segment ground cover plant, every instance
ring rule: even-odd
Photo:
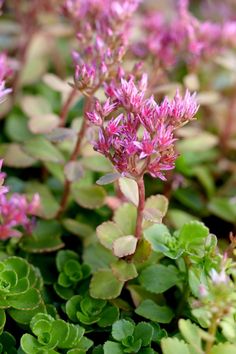
[[[236,7],[234,1],[212,1],[70,0],[26,1],[0,0],[0,280],[0,353],[13,354],[65,354],[116,354],[129,353],[152,354],[236,354],[236,264],[235,260],[236,186],[235,182],[236,126],[235,122],[236,106]]]

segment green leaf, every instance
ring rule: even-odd
[[[152,338],[154,331],[152,325],[146,322],[139,322],[136,326],[134,332],[134,337],[135,341],[139,339],[143,340],[142,341],[142,346],[147,346],[151,344]]]
[[[96,272],[97,270],[102,269],[109,268],[111,263],[116,261],[117,259],[112,253],[105,248],[99,243],[98,242],[94,242],[85,248],[83,255],[83,258],[84,262],[90,266],[92,270],[92,272]]]
[[[112,248],[113,242],[121,236],[123,235],[122,231],[121,231],[116,223],[109,221],[107,222],[105,222],[98,226],[96,230],[97,236],[101,244],[108,249],[112,250]]]
[[[161,195],[153,195],[146,200],[145,205],[144,214],[144,218],[149,221],[157,223],[161,223],[164,216],[165,216],[168,209],[168,200],[165,196]]]
[[[56,258],[56,265],[59,272],[62,272],[64,268],[64,267],[69,260],[74,260],[78,261],[79,259],[78,254],[73,251],[69,250],[62,250],[58,252]]]
[[[209,229],[202,223],[198,221],[190,221],[190,222],[182,226],[178,233],[179,242],[186,246],[190,245],[193,246],[198,246],[202,244],[209,234]]]
[[[28,119],[21,113],[15,112],[17,113],[13,112],[8,115],[5,125],[5,130],[6,134],[12,141],[17,142],[24,142],[32,138],[33,134],[29,131],[28,126]]]
[[[33,232],[32,236],[23,237],[20,243],[20,247],[24,250],[31,253],[38,253],[51,252],[59,249],[63,247],[64,245],[60,238],[61,233],[61,229],[60,224],[56,221],[44,221],[42,220],[38,222],[36,227]]]
[[[44,134],[48,133],[57,127],[58,127],[59,123],[60,123],[59,116],[55,114],[50,112],[51,113],[42,114],[34,116],[33,117],[29,119],[29,121],[28,125],[31,132],[35,134]]]
[[[122,319],[115,322],[112,327],[112,336],[115,340],[120,341],[121,341],[126,338],[133,335],[135,327],[134,326],[130,321]]]
[[[20,168],[26,168],[31,166],[35,164],[36,160],[31,157],[25,153],[21,150],[21,146],[17,144],[6,144],[3,146],[7,148],[6,149],[3,155],[4,159],[4,165],[11,167]]]
[[[85,223],[80,222],[76,220],[67,218],[62,220],[62,223],[66,230],[77,236],[84,238],[87,238],[92,235],[94,231],[92,227],[89,225]]]
[[[128,263],[124,260],[117,260],[116,262],[111,264],[111,268],[113,273],[118,280],[123,281],[125,282],[129,280],[137,277],[138,275],[135,265],[132,263]]]
[[[84,175],[84,170],[80,162],[78,161],[70,161],[65,165],[64,170],[64,172],[67,180],[71,182],[75,182],[81,179]]]
[[[132,179],[124,177],[123,177],[119,179],[119,186],[122,192],[128,201],[132,203],[137,207],[139,202],[139,197],[138,186],[136,181]]]
[[[212,195],[214,195],[215,190],[215,186],[213,177],[210,173],[209,169],[205,166],[197,166],[193,168],[193,173],[198,179],[205,189],[208,197],[212,197]]]
[[[143,263],[144,262],[149,259],[150,255],[151,257],[152,251],[151,244],[146,240],[145,239],[141,239],[137,246],[133,259],[133,262],[137,264]]]
[[[100,185],[106,185],[114,182],[120,178],[120,173],[116,172],[114,173],[110,173],[103,176],[96,181],[97,184]]]
[[[222,343],[213,347],[209,354],[235,354],[236,352],[236,345],[234,344],[226,343]]]
[[[124,236],[125,235],[132,235],[135,233],[137,210],[135,206],[131,204],[126,203],[122,205],[115,211],[114,216],[114,220],[122,231]]]
[[[128,236],[124,236],[120,237],[113,241],[112,247],[114,255],[120,258],[136,253],[135,252],[137,244],[137,239],[135,236],[129,235]]]
[[[100,320],[98,322],[98,326],[102,327],[106,327],[111,326],[114,322],[118,320],[119,316],[119,309],[115,306],[107,306],[106,305],[105,310],[102,311],[102,316]]]
[[[12,307],[16,309],[24,311],[25,310],[32,310],[38,307],[42,300],[41,296],[38,290],[33,288],[31,288],[22,294],[16,295],[17,296],[12,296],[8,298],[8,304]]]
[[[1,309],[0,310],[0,334],[1,334],[3,330],[5,325],[6,319],[5,311]]]
[[[42,347],[44,346],[39,343],[38,343],[37,339],[32,336],[33,335],[28,334],[24,334],[21,339],[21,347],[26,354],[29,354],[38,353],[40,349],[44,348]]]
[[[153,250],[157,252],[163,252],[168,251],[167,243],[168,241],[171,237],[170,233],[168,229],[165,225],[161,224],[155,224],[148,228],[149,229],[144,230],[144,236],[147,241],[151,244],[152,250]]]
[[[102,299],[113,299],[119,296],[123,287],[124,283],[124,282],[119,281],[113,274],[111,270],[100,270],[93,275],[90,285],[90,295],[95,298]]]
[[[209,211],[218,217],[229,222],[234,223],[235,223],[236,217],[236,203],[234,199],[232,199],[224,197],[216,197],[212,199],[208,205],[208,207]]]
[[[141,302],[141,303],[135,311],[138,315],[155,322],[162,323],[170,323],[172,319],[174,316],[174,314],[170,308],[166,306],[161,306],[157,305],[153,300],[147,299]]]
[[[46,136],[49,141],[56,143],[61,142],[65,140],[72,140],[76,138],[77,134],[75,130],[70,128],[65,128],[59,127],[55,129],[48,134]]]
[[[180,151],[180,153],[184,153],[185,151],[192,152],[199,152],[210,149],[214,147],[218,144],[218,138],[217,136],[205,131],[203,131],[194,136],[192,136],[183,140],[178,142],[178,151]]]
[[[104,189],[102,187],[93,185],[91,186],[80,186],[74,183],[73,185],[72,183],[72,194],[77,203],[81,206],[85,208],[91,209],[95,209],[102,206],[105,202],[106,193]]]
[[[17,322],[21,324],[29,324],[33,316],[40,312],[46,312],[46,308],[42,301],[39,306],[32,310],[30,310],[24,311],[12,308],[8,310],[7,311],[10,316]]]
[[[201,336],[200,335],[201,331],[199,327],[195,324],[191,323],[191,321],[189,320],[180,319],[179,322],[179,328],[181,332],[182,335],[186,341],[190,345],[191,349],[191,354],[197,354],[202,352],[203,351],[202,348]]]
[[[83,158],[80,160],[82,164],[84,167],[85,168],[95,172],[99,172],[108,173],[112,171],[113,169],[111,162],[106,158],[103,156],[99,154],[94,155],[96,156],[87,156]]]
[[[175,285],[179,282],[178,271],[174,266],[165,266],[161,264],[154,264],[144,269],[141,273],[139,279],[142,286],[149,291],[158,294],[162,293],[169,289]]]
[[[163,353],[164,354],[191,354],[187,344],[183,341],[176,338],[163,338],[161,342],[161,346]]]
[[[64,162],[64,157],[58,149],[47,140],[44,138],[39,136],[25,142],[24,146],[22,147],[25,152],[34,158],[43,161],[55,162],[60,163]]]
[[[110,341],[106,341],[108,342],[105,342],[104,347],[103,345],[104,354],[124,354],[123,349],[121,344],[114,342]]]
[[[172,209],[168,211],[167,216],[169,222],[174,229],[179,229],[185,224],[189,222],[197,219],[195,216],[184,211],[177,209]]]

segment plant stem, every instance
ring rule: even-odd
[[[138,186],[139,200],[138,208],[137,209],[137,216],[136,223],[135,236],[136,236],[138,240],[140,240],[142,235],[142,229],[143,213],[145,205],[145,187],[144,183],[143,174],[142,177],[136,181]]]
[[[76,95],[77,91],[78,90],[74,87],[71,91],[61,110],[60,115],[60,127],[64,127],[66,123],[66,121],[70,107],[71,104],[73,100]]]
[[[205,352],[205,354],[209,354],[212,348],[213,344],[215,340],[215,336],[217,328],[217,324],[218,316],[214,315],[216,316],[213,316],[211,326],[209,327],[208,334],[211,336],[206,343]]]
[[[77,158],[80,152],[81,146],[82,141],[86,131],[87,125],[87,121],[85,115],[86,112],[90,104],[90,98],[85,101],[83,122],[80,130],[77,137],[77,142],[68,162],[75,161]],[[60,218],[64,211],[66,207],[70,192],[71,187],[71,183],[69,180],[65,179],[64,186],[63,194],[61,199],[60,206],[59,210],[56,216],[56,218]]]
[[[236,101],[235,97],[232,97],[230,102],[229,105],[228,113],[224,125],[225,123],[223,131],[221,134],[220,139],[221,146],[224,152],[227,152],[228,144],[230,137],[231,137],[234,120],[235,116],[236,106]]]

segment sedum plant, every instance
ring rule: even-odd
[[[102,328],[110,326],[119,318],[119,307],[115,306],[107,301],[93,298],[88,295],[75,295],[68,300],[66,304],[66,312],[70,320],[76,323],[78,322],[84,325],[88,326],[96,324]]]
[[[57,294],[64,299],[69,299],[78,291],[80,291],[80,287],[83,286],[83,281],[87,279],[90,275],[90,267],[85,264],[80,264],[78,254],[72,251],[68,250],[62,250],[57,253],[56,261],[57,269],[60,273],[59,272],[57,283],[55,283],[54,288]]]
[[[125,320],[119,320],[113,324],[112,329],[112,340],[107,341],[103,346],[104,354],[113,353],[134,353],[153,354],[156,352],[150,347],[154,332],[152,325],[146,322],[140,322],[136,325],[129,321]]]
[[[6,319],[6,313],[15,320],[18,324],[28,324],[33,316],[38,312],[46,311],[42,293],[43,287],[43,280],[38,270],[22,258],[13,256],[5,259],[0,262],[0,296],[1,318],[1,330],[3,330]]]
[[[56,349],[63,350],[69,354],[82,353],[80,354],[86,353],[91,346],[93,342],[84,336],[84,329],[77,325],[70,324],[60,319],[54,319],[51,315],[39,313],[33,317],[30,323],[30,327],[32,331],[36,338],[30,334],[24,334],[21,339],[21,347],[24,353],[29,354],[35,354],[45,352],[50,353],[48,354],[59,353]]]

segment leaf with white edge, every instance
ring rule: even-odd
[[[56,142],[55,143],[64,141],[65,140],[72,140],[76,138],[77,134],[75,130],[70,128],[65,128],[60,127],[56,128],[48,134],[47,133],[46,138],[52,142]]]
[[[54,74],[48,73],[43,76],[43,82],[48,86],[55,91],[63,93],[68,93],[72,90],[68,82],[62,80]]]
[[[137,244],[137,239],[135,236],[131,235],[126,235],[128,236],[124,236],[120,237],[114,241],[113,242],[112,247],[114,255],[120,258],[133,254],[135,252]]]
[[[197,325],[193,323],[189,320],[180,319],[179,322],[179,328],[181,332],[182,335],[186,341],[191,347],[191,354],[197,354],[203,352],[202,346],[201,333],[202,331]]]
[[[108,173],[112,171],[113,169],[111,162],[106,158],[98,153],[95,153],[95,155],[89,156],[87,156],[81,159],[81,162],[84,167],[89,170],[96,172]]]
[[[145,203],[144,216],[145,219],[156,223],[161,223],[163,218],[166,214],[168,209],[168,200],[165,196],[161,195],[153,195],[147,199]]]
[[[28,96],[23,96],[20,101],[20,104],[23,111],[29,118],[32,118],[36,116],[41,116],[41,117],[45,114],[51,113],[52,109],[51,104],[50,106],[49,100],[41,96],[37,95],[26,95]]]
[[[235,354],[236,352],[236,346],[235,344],[225,343],[221,343],[213,347],[209,353],[210,354]]]
[[[64,162],[64,157],[60,151],[53,145],[47,140],[44,138],[39,136],[34,138],[27,141],[22,147],[25,153],[29,154],[31,156],[36,159],[43,161],[57,162],[58,163]]]
[[[84,175],[84,170],[82,166],[79,161],[70,161],[65,165],[64,170],[64,172],[66,177],[69,182],[75,182],[82,178]]]
[[[144,299],[146,300],[142,301],[135,311],[138,315],[155,322],[162,323],[170,323],[174,316],[174,314],[170,307],[165,306],[161,306],[155,303],[153,300],[149,299]]]
[[[156,209],[150,208],[145,208],[143,213],[144,221],[145,223],[145,220],[150,222],[153,223],[161,223],[163,217],[160,211]],[[148,227],[145,224],[144,223],[144,228]],[[148,225],[150,225],[149,222]]]
[[[96,230],[97,236],[101,244],[108,249],[112,250],[112,246],[114,241],[115,240],[123,235],[122,231],[119,228],[117,224],[111,221],[107,221],[109,222],[105,222],[98,226]]]
[[[111,264],[111,269],[113,273],[118,280],[126,282],[127,281],[136,278],[138,275],[135,265],[133,263],[129,263],[124,260],[119,260]]]
[[[135,327],[133,323],[127,320],[123,319],[122,319],[115,322],[112,327],[112,336],[115,340],[120,341],[121,341],[124,339],[133,335]]]
[[[168,208],[169,201],[168,200],[164,195],[158,194],[156,195],[154,195],[148,198],[145,203],[145,207],[157,209],[160,211],[164,218],[165,214],[166,215]]]
[[[103,176],[96,181],[96,184],[101,185],[106,185],[114,182],[120,178],[120,173],[116,172],[114,173],[110,173]]]
[[[104,189],[100,186],[93,185],[91,186],[80,186],[74,183],[73,185],[72,183],[72,194],[76,202],[81,206],[85,208],[91,209],[95,209],[102,206],[105,202],[106,193]]]
[[[102,299],[106,300],[113,299],[119,296],[123,287],[124,283],[124,282],[119,281],[114,275],[111,270],[107,269],[108,270],[101,270],[95,273],[94,274],[91,280],[90,287],[90,294],[93,298]]]
[[[124,177],[123,177],[119,179],[119,184],[121,191],[127,199],[127,200],[131,202],[136,206],[138,206],[139,200],[138,186],[136,181],[132,179]]]
[[[191,354],[191,350],[190,352],[189,347],[184,341],[177,339],[179,338],[172,337],[174,338],[166,338],[162,339],[161,343],[161,347],[163,352],[163,354]]]
[[[6,166],[20,168],[26,168],[31,166],[35,164],[36,160],[21,150],[21,146],[13,143],[14,144],[6,144],[6,150],[3,155],[4,159],[4,163]]]
[[[57,128],[60,122],[59,118],[56,114],[52,113],[46,113],[48,114],[38,115],[37,115],[31,118],[29,121],[28,125],[31,132],[35,134],[45,134],[50,132],[54,129]]]
[[[176,267],[169,265],[171,266],[167,266],[160,264],[156,264],[149,266],[143,270],[142,271],[139,278],[141,285],[147,290],[153,293],[159,294],[164,292],[174,286],[179,282],[179,273]]]
[[[131,204],[125,203],[115,210],[114,216],[114,220],[118,225],[122,231],[124,235],[134,234],[136,225],[137,210],[135,206]]]

